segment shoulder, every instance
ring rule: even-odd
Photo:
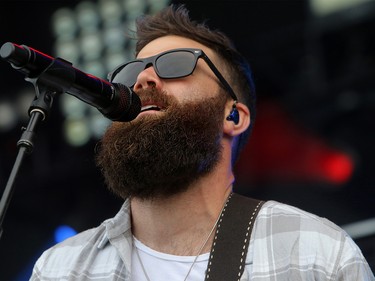
[[[321,247],[320,251],[324,251],[326,245],[331,251],[333,247],[337,246],[339,251],[342,244],[351,240],[347,234],[338,226],[331,221],[293,206],[274,201],[267,201],[262,207],[258,215],[255,225],[254,239],[271,239],[275,243],[281,242],[285,247],[290,240],[291,248],[297,240],[299,244],[303,243],[303,249],[309,250],[312,247]]]
[[[266,201],[262,207],[257,217],[252,235],[247,262],[253,263],[253,270],[257,271],[262,268],[267,270],[264,272],[258,272],[258,274],[267,275],[274,271],[284,272],[288,276],[308,274],[313,274],[316,280],[333,280],[341,274],[347,274],[352,271],[357,276],[347,280],[372,280],[364,277],[372,275],[367,263],[358,247],[345,231],[329,220],[295,207],[275,201]],[[364,279],[359,278],[361,275]]]
[[[33,273],[31,280],[71,280],[84,277],[89,281],[91,277],[100,276],[104,279],[110,276],[113,277],[123,273],[123,264],[118,249],[118,244],[123,244],[128,245],[128,235],[125,235],[130,228],[128,224],[127,206],[125,203],[123,207],[115,217],[107,220],[97,227],[82,232],[46,250],[39,258],[34,266]],[[123,253],[125,249],[120,249]]]
[[[304,231],[323,232],[327,232],[327,234],[342,234],[342,229],[328,219],[321,217],[296,207],[286,204],[275,201],[266,201],[263,206],[259,213],[258,217],[260,221],[271,223],[276,227],[272,231]]]
[[[43,274],[57,270],[61,272],[75,270],[76,265],[81,263],[95,252],[98,247],[105,236],[104,235],[104,228],[101,224],[99,227],[87,230],[63,241],[48,249],[40,256],[35,265],[33,275],[41,274],[43,270]]]

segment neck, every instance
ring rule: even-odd
[[[215,224],[225,202],[232,189],[232,184],[234,178],[232,172],[226,173],[217,171],[198,181],[185,192],[168,198],[160,198],[153,200],[142,200],[135,198],[131,198],[132,230],[134,235],[143,243],[155,250],[166,253],[178,255],[197,255],[201,247]],[[214,235],[211,235],[201,253],[209,252]]]

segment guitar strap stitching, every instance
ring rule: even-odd
[[[259,208],[263,203],[264,202],[260,201],[253,211],[252,216],[249,221],[246,234],[246,238],[244,239],[243,250],[241,254],[240,264],[239,266],[238,281],[239,281],[244,269],[243,264],[244,266],[247,251],[250,240],[251,233],[249,232],[251,231],[253,227],[253,223],[258,212]]]
[[[206,279],[209,279],[210,274],[211,270],[212,262],[214,257],[215,247],[217,242],[218,234],[219,234],[222,221],[227,207],[230,200],[233,194],[234,193],[231,193],[228,198],[223,209],[215,234],[211,250],[210,257],[207,270]]]
[[[232,193],[225,204],[215,234],[210,254],[205,280],[213,280],[217,281],[221,280],[226,281],[235,280],[235,279],[239,280],[243,273],[246,259],[246,256],[255,219],[264,201],[260,201],[236,194]],[[246,219],[246,214],[251,214],[250,219]],[[238,254],[240,250],[240,256]]]

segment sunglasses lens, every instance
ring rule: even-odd
[[[170,78],[179,78],[187,76],[191,74],[194,70],[196,63],[196,58],[194,54],[188,51],[180,51],[176,52],[172,52],[164,54],[157,58],[154,66],[159,77],[167,79]],[[145,69],[145,62],[139,61],[135,61],[127,64],[120,69],[117,73],[115,72],[111,82],[116,83],[120,83],[125,85],[129,87],[133,87],[137,80],[138,75]]]
[[[134,86],[135,83],[139,74],[144,68],[144,64],[143,62],[135,61],[136,62],[131,62],[125,65],[119,72],[115,74],[111,82],[116,83],[120,83],[130,87]]]
[[[162,78],[177,78],[184,77],[190,75],[193,71],[195,67],[196,61],[194,54],[190,52],[184,51],[175,52],[167,53],[159,57],[156,61],[156,66],[158,75]]]

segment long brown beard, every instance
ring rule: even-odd
[[[143,199],[164,198],[183,192],[195,181],[210,172],[214,168],[221,156],[221,144],[223,116],[226,99],[222,93],[213,98],[208,98],[203,101],[186,103],[182,105],[177,102],[174,97],[153,90],[137,92],[143,102],[148,99],[165,107],[165,112],[155,115],[144,115],[129,123],[113,123],[103,136],[96,159],[105,179],[108,188],[124,199],[131,196]]]

